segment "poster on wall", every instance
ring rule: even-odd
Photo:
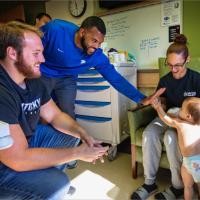
[[[178,0],[176,1],[171,1],[164,3],[161,4],[161,26],[169,26],[176,25],[181,23],[181,2]]]

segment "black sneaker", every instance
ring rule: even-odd
[[[76,160],[72,161],[68,163],[67,162],[66,168],[69,169],[73,169],[77,167],[78,162],[79,161]]]
[[[153,194],[156,192],[157,192],[158,188],[156,184],[155,183],[150,185],[144,184],[140,187],[135,190],[132,194],[130,198],[132,199],[130,200],[143,200],[148,198]]]
[[[184,195],[184,190],[183,188],[179,189],[177,189],[172,186],[170,186],[170,187],[162,192],[160,192],[155,195],[155,199],[157,200],[161,200],[174,199],[178,199]]]

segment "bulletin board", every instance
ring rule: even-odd
[[[161,3],[144,7],[139,8],[121,12],[115,14],[107,15],[100,17],[105,21],[107,31],[105,39],[105,43],[108,48],[114,48],[118,50],[124,50],[129,52],[135,56],[138,69],[158,69],[158,57],[162,57],[166,55],[166,51],[169,45],[169,26],[179,24],[182,30],[182,1],[174,1],[174,3],[166,4]],[[174,6],[178,7],[178,13],[175,8],[175,10],[178,20],[175,20],[175,16],[172,12]]]

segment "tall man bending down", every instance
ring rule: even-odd
[[[104,55],[100,46],[104,39],[106,32],[106,28],[102,19],[96,16],[92,16],[85,19],[82,23],[80,27],[72,23],[58,19],[50,21],[49,23],[41,27],[41,29],[44,33],[42,40],[44,47],[44,56],[46,61],[41,65],[42,79],[48,88],[50,93],[54,96],[57,103],[61,110],[67,113],[72,117],[75,118],[74,107],[76,95],[76,83],[78,74],[83,73],[89,68],[94,67],[113,87],[126,96],[137,103],[148,104],[149,98],[147,98],[126,80],[117,72],[112,64],[110,64],[109,59]]]

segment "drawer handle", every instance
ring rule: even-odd
[[[75,100],[75,104],[79,105],[92,106],[96,107],[100,106],[98,107],[110,105],[112,103],[110,102],[106,102],[92,101],[87,101],[79,100]]]
[[[98,77],[94,78],[78,78],[78,82],[85,82],[96,83],[103,82],[106,80],[102,77]]]
[[[112,118],[104,117],[90,116],[84,115],[80,115],[76,114],[76,118],[79,119],[92,121],[99,122],[106,122],[111,121]]]
[[[77,86],[78,91],[79,90],[88,91],[98,91],[105,90],[111,87],[109,86],[79,86],[81,85]]]

